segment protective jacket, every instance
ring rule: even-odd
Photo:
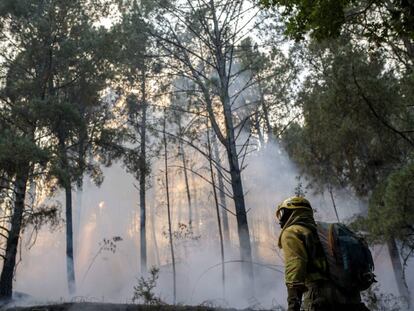
[[[328,273],[326,260],[316,232],[317,228],[314,220],[312,211],[304,209],[299,209],[294,211],[284,227],[279,237],[279,247],[283,249],[285,260],[285,282],[288,287],[295,286],[306,286],[307,283],[312,283],[321,280],[328,280]]]

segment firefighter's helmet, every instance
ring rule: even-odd
[[[285,200],[281,203],[278,206],[276,212],[276,218],[280,221],[282,217],[285,210],[307,209],[313,210],[309,201],[303,197],[295,196],[296,197],[291,197]]]

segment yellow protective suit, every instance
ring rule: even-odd
[[[308,283],[323,280],[327,280],[328,273],[326,260],[316,232],[316,224],[314,220],[312,211],[305,209],[298,209],[293,211],[292,215],[285,225],[279,237],[279,247],[283,249],[285,260],[285,281],[288,286],[304,286]]]

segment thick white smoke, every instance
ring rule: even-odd
[[[287,197],[293,195],[298,183],[298,170],[278,146],[268,146],[249,155],[247,161],[248,165],[243,176],[255,267],[255,292],[248,298],[244,293],[240,266],[239,257],[235,217],[229,214],[231,245],[227,245],[225,255],[226,284],[224,298],[221,280],[220,252],[214,206],[210,186],[195,176],[191,177],[192,182],[194,209],[200,223],[199,229],[192,235],[179,234],[175,241],[178,275],[177,302],[185,304],[209,304],[244,308],[250,306],[269,308],[278,305],[285,305],[286,296],[282,271],[282,255],[277,248],[278,226],[274,218],[275,205]],[[87,180],[84,187],[80,223],[75,224],[79,236],[76,249],[77,300],[130,303],[139,275],[139,233],[138,192],[134,185],[134,180],[118,163],[112,167],[104,169],[105,180],[100,189]],[[17,269],[15,291],[26,293],[32,297],[32,303],[65,301],[69,299],[67,295],[64,226],[52,233],[45,227],[39,233],[36,244],[27,250],[27,235],[22,240],[22,260]],[[156,293],[166,302],[172,302],[172,281],[171,262],[167,239],[164,233],[167,228],[162,182],[155,175],[152,188],[148,195],[148,215],[147,228],[149,265],[159,266],[161,270]],[[172,206],[174,230],[178,230],[178,223],[186,221],[187,209],[182,176],[171,169]],[[383,290],[396,293],[396,289],[385,247],[380,246],[373,249],[377,266],[376,273]],[[346,220],[361,211],[361,203],[344,191],[335,191],[335,198],[341,220]],[[307,196],[317,210],[316,219],[326,221],[336,221],[330,196],[314,195],[310,189]],[[115,241],[113,252],[103,247],[103,240],[119,236],[123,241]],[[408,278],[409,285],[413,285],[413,278]],[[229,208],[233,209],[229,199]]]

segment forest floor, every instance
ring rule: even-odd
[[[225,309],[202,306],[184,306],[176,305],[178,306],[166,305],[141,305],[121,304],[99,303],[63,303],[65,304],[47,305],[42,306],[20,307],[6,307],[0,308],[0,310],[15,311],[188,311],[192,310],[199,311],[238,311],[235,309]]]

